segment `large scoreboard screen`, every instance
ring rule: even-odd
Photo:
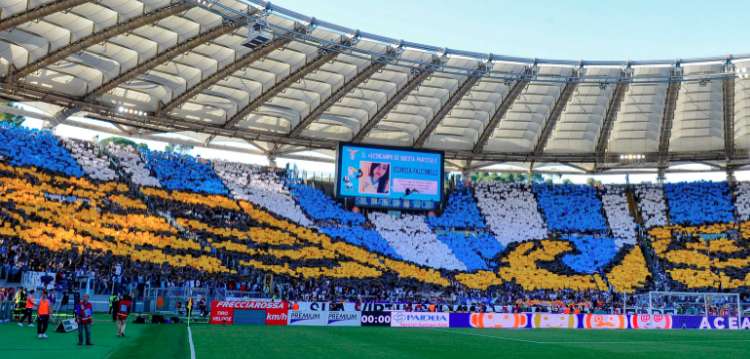
[[[336,194],[342,198],[352,198],[356,206],[422,210],[436,210],[442,200],[443,192],[443,152],[436,151],[416,150],[409,148],[387,147],[345,143],[340,143],[338,149]]]

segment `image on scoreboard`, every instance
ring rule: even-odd
[[[390,163],[376,162],[360,161],[360,167],[361,171],[364,175],[359,179],[359,192],[369,194],[386,194],[390,193]]]

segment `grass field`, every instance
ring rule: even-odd
[[[43,359],[57,358],[94,359],[110,358],[115,359],[148,358],[189,358],[189,348],[187,340],[186,325],[138,325],[130,323],[127,328],[125,338],[116,337],[116,328],[111,319],[104,316],[96,316],[92,331],[92,338],[93,346],[77,346],[77,332],[67,333],[55,333],[53,325],[48,330],[48,339],[36,339],[36,327],[19,327],[14,323],[0,324],[0,359]]]
[[[687,330],[661,331],[623,331],[448,329],[297,327],[231,326],[213,326],[203,324],[191,326],[197,359],[268,358],[316,358],[393,359],[414,358],[457,359],[486,358],[589,358],[605,359],[626,358],[665,358],[676,359],[699,358],[750,358],[750,331],[709,331]],[[0,359],[70,358],[80,359],[97,358],[127,359],[132,358],[186,359],[190,357],[186,325],[129,325],[127,338],[116,338],[114,324],[102,317],[95,322],[93,337],[95,345],[91,347],[77,347],[75,333],[63,334],[50,332],[47,340],[35,339],[35,329],[8,324],[0,324]]]
[[[266,327],[244,326],[220,327],[204,325],[192,327],[197,358],[270,358],[318,358],[322,359],[341,358],[372,359],[433,358],[439,359],[502,358],[592,358],[603,359],[626,358],[666,358],[675,359],[698,358],[750,358],[750,332],[740,331],[625,331],[535,330],[378,328],[290,327]]]

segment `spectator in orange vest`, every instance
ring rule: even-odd
[[[52,310],[49,299],[47,297],[46,291],[43,291],[38,304],[37,315],[37,322],[38,338],[42,339],[46,339],[47,337],[46,333],[48,326],[50,315],[52,314]]]
[[[19,326],[23,326],[23,321],[27,319],[28,327],[33,327],[32,320],[32,315],[34,304],[35,306],[34,299],[34,292],[33,290],[28,293],[26,299],[26,303],[24,309],[24,315],[19,323]]]

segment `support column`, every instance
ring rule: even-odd
[[[468,167],[464,167],[461,172],[462,178],[462,184],[471,183],[471,172]]]
[[[529,166],[529,168],[527,174],[527,184],[530,185],[532,184],[534,162],[532,161]]]
[[[663,184],[665,180],[665,169],[664,167],[660,167],[658,168],[657,177],[657,181],[659,184]]]
[[[727,181],[730,186],[734,186],[736,184],[736,180],[735,173],[734,169],[730,167],[727,167],[726,171]]]

